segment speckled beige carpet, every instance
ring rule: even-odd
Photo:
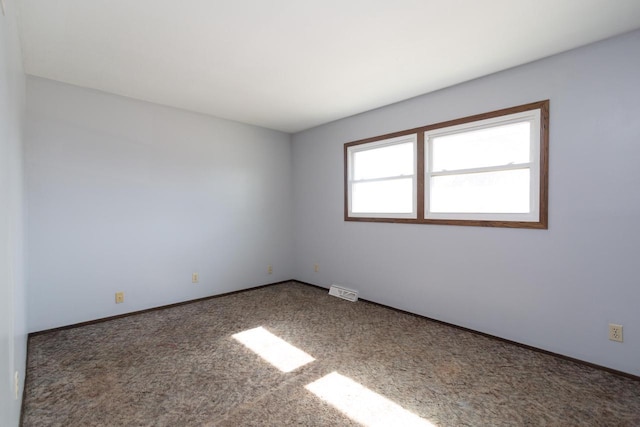
[[[352,303],[328,296],[326,291],[297,283],[287,283],[73,329],[37,335],[31,338],[23,419],[23,426],[197,426],[366,425],[505,426],[533,425],[640,426],[640,382],[636,381],[364,302]],[[257,351],[278,350],[285,341],[308,355],[305,364],[292,370],[272,365],[274,355],[259,355],[239,339],[254,340]],[[274,357],[287,356],[286,348]]]

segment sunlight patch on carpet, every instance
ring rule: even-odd
[[[372,391],[351,379],[336,372],[333,372],[304,387],[321,399],[335,407],[351,419],[368,427],[397,425],[402,426],[433,427],[437,426],[403,408],[399,405],[379,394]]]
[[[315,360],[313,357],[270,332],[262,327],[253,328],[233,335],[232,337],[257,354],[269,363],[283,372],[290,372],[302,366]]]

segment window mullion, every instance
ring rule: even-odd
[[[425,148],[425,140],[423,131],[417,134],[417,142],[415,159],[416,165],[415,167],[416,171],[416,179],[414,180],[415,186],[414,191],[416,192],[415,197],[417,216],[418,220],[425,217],[425,160],[424,152]]]

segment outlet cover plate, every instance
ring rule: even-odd
[[[613,324],[609,324],[609,340],[615,341],[618,342],[623,342],[623,326],[621,325]]]

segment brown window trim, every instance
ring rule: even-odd
[[[548,229],[548,187],[549,143],[549,100],[545,100],[475,115],[378,136],[351,142],[344,144],[344,221],[424,224],[517,228]],[[425,171],[424,158],[424,132],[433,130],[533,110],[540,109],[540,157],[539,162],[540,172],[539,195],[539,218],[538,222],[512,221],[437,219],[424,219],[424,208],[424,175]],[[350,217],[348,202],[348,148],[354,146],[411,134],[417,134],[417,168],[416,172],[417,180],[417,219],[403,218]]]

